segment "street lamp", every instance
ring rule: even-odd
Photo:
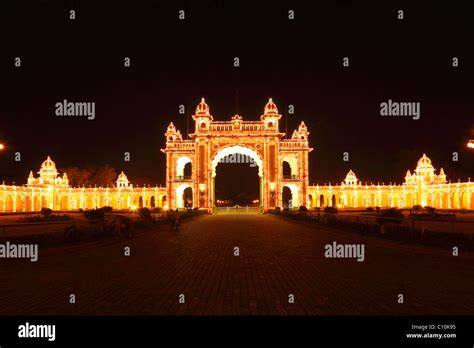
[[[5,149],[5,145],[1,143],[0,144],[0,150],[4,150]]]
[[[466,146],[471,149],[474,149],[474,140],[473,139],[469,140],[469,141]]]

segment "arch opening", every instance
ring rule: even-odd
[[[282,191],[282,204],[283,208],[291,208],[293,207],[292,200],[292,196],[291,189],[287,186],[283,186]]]
[[[324,207],[325,203],[325,199],[323,194],[320,194],[319,199],[319,207]]]
[[[187,208],[186,203],[187,205],[187,201],[186,199],[190,197],[190,206],[188,207],[192,208],[192,187],[188,184],[181,184],[183,185],[179,185],[176,189],[175,196],[176,201],[175,204],[176,208],[180,209]]]
[[[336,196],[333,194],[331,198],[331,206],[335,208],[337,207],[337,203]]]
[[[283,179],[298,179],[298,160],[296,156],[287,155],[283,157],[282,164],[282,171]]]
[[[192,161],[190,157],[186,156],[180,156],[176,161],[176,178],[179,180],[189,180],[191,179],[192,171]]]
[[[299,190],[297,185],[295,184],[285,184],[282,190],[283,190],[286,188],[288,188],[290,190],[291,194],[291,206],[288,207],[292,208],[299,208],[300,205],[299,200]],[[282,191],[282,195],[283,197],[284,192],[285,191]]]
[[[211,201],[213,206],[232,206],[236,205],[245,206],[263,206],[262,198],[263,162],[258,153],[254,150],[248,147],[238,145],[226,147],[217,152],[211,162],[212,173],[211,174]]]

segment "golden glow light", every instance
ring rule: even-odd
[[[5,148],[4,144],[0,143],[0,150],[3,150]]]
[[[467,147],[470,148],[474,148],[474,140],[470,140],[467,144]]]
[[[136,205],[132,205],[131,208],[132,211],[136,211],[137,210],[137,206]]]

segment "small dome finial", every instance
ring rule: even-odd
[[[210,110],[208,104],[206,104],[205,99],[206,98],[202,97],[200,103],[197,105],[196,112],[197,115],[210,115]]]
[[[47,156],[47,159],[42,163],[41,168],[44,169],[52,169],[50,170],[56,169],[56,167],[55,163],[51,160],[50,156]]]
[[[276,104],[272,101],[274,100],[270,97],[266,105],[265,104],[264,113],[265,115],[270,114],[278,114],[278,110]]]

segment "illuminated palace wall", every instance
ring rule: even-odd
[[[117,209],[128,209],[133,206],[142,207],[185,208],[185,197],[191,197],[190,205],[211,211],[215,205],[215,186],[216,168],[219,162],[227,156],[237,154],[250,158],[258,168],[260,187],[260,205],[263,210],[283,206],[283,189],[290,189],[293,207],[304,205],[310,208],[328,206],[343,208],[358,207],[395,207],[406,208],[418,205],[449,209],[474,209],[474,185],[470,182],[448,183],[442,168],[437,175],[427,155],[421,157],[413,174],[408,171],[403,184],[378,185],[361,183],[351,170],[340,185],[310,186],[308,179],[308,155],[312,150],[308,142],[309,133],[303,121],[289,139],[285,139],[285,134],[279,131],[279,121],[281,117],[274,102],[270,98],[259,121],[244,121],[240,115],[233,116],[230,121],[215,121],[206,102],[202,98],[193,117],[196,129],[186,140],[171,122],[166,131],[166,147],[161,150],[166,156],[166,187],[133,187],[123,172],[119,176],[114,187],[70,187],[66,173],[60,176],[53,161],[49,157],[43,163],[36,179],[31,171],[26,186],[0,185],[0,212],[37,211],[44,207],[56,210],[88,209],[109,205]]]
[[[404,184],[398,185],[394,184],[386,185],[362,184],[351,169],[345,179],[340,185],[328,186],[309,186],[310,200],[309,207],[316,207],[331,206],[344,208],[357,207],[390,207],[409,208],[415,205],[429,206],[444,209],[474,209],[474,185],[471,181],[465,182],[448,183],[443,168],[437,175],[429,157],[424,154],[419,160],[413,175],[408,169]]]
[[[138,207],[163,207],[163,198],[166,194],[166,189],[162,187],[133,187],[123,172],[118,176],[115,187],[70,187],[66,173],[61,177],[57,171],[55,163],[49,157],[42,164],[39,173],[39,177],[35,178],[31,171],[26,185],[20,186],[0,185],[0,212],[18,212],[39,211],[43,206],[55,210],[65,210],[88,209],[105,206],[111,206],[116,209],[129,209],[134,205]]]

